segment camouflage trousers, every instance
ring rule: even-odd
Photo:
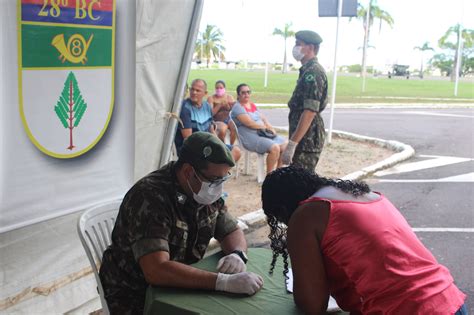
[[[111,297],[106,294],[106,299],[110,314],[113,315],[117,314],[118,315],[142,315],[144,310],[145,297],[140,296],[118,295]]]
[[[294,155],[292,161],[292,165],[294,165],[305,169],[311,172],[311,173],[315,173],[316,166],[319,160],[320,155],[322,150],[322,147],[321,150],[316,152],[311,152],[301,151],[297,150]]]

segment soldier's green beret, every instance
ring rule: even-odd
[[[182,146],[179,158],[184,162],[186,162],[194,166],[199,168],[204,162],[208,162],[216,164],[226,164],[232,167],[235,165],[231,152],[225,144],[216,136],[208,132],[196,132],[186,138]]]
[[[320,35],[313,31],[307,30],[301,30],[303,31],[298,31],[295,35],[296,39],[298,39],[305,42],[305,43],[310,44],[319,45],[322,41],[322,37],[321,39]]]

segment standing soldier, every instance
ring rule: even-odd
[[[302,67],[300,69],[296,87],[288,104],[290,110],[289,115],[289,143],[282,157],[283,164],[292,164],[306,169],[314,174],[325,140],[325,134],[324,123],[320,114],[327,105],[327,97],[328,83],[326,74],[323,68],[317,61],[317,55],[322,38],[315,32],[306,30],[295,33],[296,41],[292,52],[294,58],[302,63]]]

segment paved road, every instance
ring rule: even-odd
[[[389,170],[377,173],[369,180],[373,189],[384,193],[399,208],[425,245],[432,251],[438,261],[449,268],[458,286],[470,297],[467,302],[470,313],[474,314],[474,153],[474,109],[337,109],[334,116],[334,129],[389,140],[397,140],[410,145],[415,149],[416,155],[411,159]],[[280,126],[287,125],[287,109],[262,109],[273,125]],[[328,128],[329,109],[322,114]]]

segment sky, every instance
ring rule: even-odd
[[[284,41],[281,36],[272,36],[274,28],[284,29],[285,23],[292,23],[292,30],[310,29],[320,34],[323,39],[318,57],[321,64],[327,69],[332,69],[335,53],[337,17],[318,17],[318,0],[205,0],[201,19],[200,30],[204,30],[206,25],[216,25],[223,33],[226,59],[232,61],[283,62]],[[463,28],[474,29],[474,0],[376,0],[375,3],[393,17],[395,23],[391,29],[385,22],[379,31],[378,21],[372,26],[369,45],[375,48],[368,48],[368,57],[367,64],[381,70],[386,70],[392,63],[409,64],[412,69],[419,69],[421,61],[421,53],[413,48],[427,42],[439,53],[438,41],[450,27],[460,23]],[[361,64],[364,31],[360,20],[344,17],[340,20],[337,65]],[[290,53],[294,43],[294,37],[287,42],[287,54],[289,62],[296,63]],[[369,0],[357,0],[362,6],[367,6]],[[433,54],[428,51],[424,57],[425,63]]]

